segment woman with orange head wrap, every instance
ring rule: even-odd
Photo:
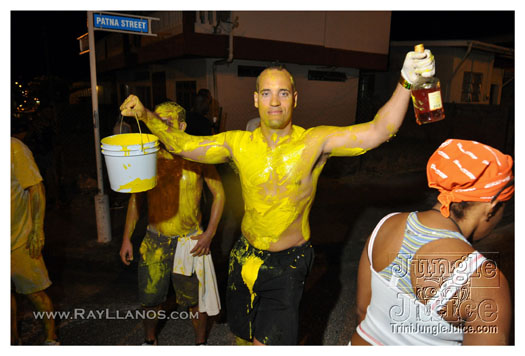
[[[467,239],[477,240],[489,234],[502,218],[505,202],[512,198],[514,191],[512,168],[513,162],[512,158],[491,147],[475,141],[448,139],[430,157],[427,166],[428,185],[439,191],[438,202],[429,210],[418,212],[389,214],[381,220],[367,241],[360,260],[358,276],[357,306],[359,323],[351,341],[351,345],[437,345],[508,344],[511,316],[511,306],[508,282],[495,263],[474,249]]]

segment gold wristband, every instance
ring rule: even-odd
[[[403,76],[400,76],[399,83],[400,84],[406,89],[410,90],[412,85],[412,84],[407,81]]]

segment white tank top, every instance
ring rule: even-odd
[[[455,326],[443,319],[438,313],[486,259],[477,251],[472,252],[468,257],[455,268],[450,278],[445,281],[435,295],[425,304],[397,288],[395,284],[383,278],[374,270],[372,262],[372,253],[374,240],[382,224],[390,217],[399,213],[393,213],[384,217],[378,224],[374,230],[369,241],[368,252],[371,274],[371,299],[365,319],[359,324],[356,331],[363,339],[373,345],[461,345],[463,340],[463,328]]]

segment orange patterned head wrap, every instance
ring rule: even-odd
[[[472,201],[483,202],[490,202],[495,195],[513,178],[512,168],[513,160],[511,156],[502,153],[496,149],[478,142],[465,140],[449,139],[443,143],[432,155],[427,164],[427,177],[429,187],[438,189],[440,193],[438,199],[441,204],[441,214],[448,218],[450,214],[449,207],[452,202]],[[514,192],[514,186],[511,185],[500,193],[497,199],[501,201],[505,201],[511,198]]]

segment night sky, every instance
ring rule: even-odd
[[[79,55],[79,44],[76,38],[87,32],[86,11],[11,11],[11,74],[13,79],[27,81],[35,76],[49,73],[73,80],[89,80],[89,54]],[[482,39],[491,36],[514,33],[514,11],[393,11],[392,16],[391,41],[406,40]],[[96,32],[98,37],[101,32]]]
[[[89,54],[79,55],[79,45],[77,37],[87,32],[87,19],[85,11],[11,11],[11,68],[12,80],[21,79],[26,82],[35,76],[50,73],[61,77],[65,77],[77,80],[84,78],[89,81]]]
[[[391,23],[391,40],[443,40],[447,39],[470,40],[482,40],[488,38],[514,33],[514,11],[393,11]]]

